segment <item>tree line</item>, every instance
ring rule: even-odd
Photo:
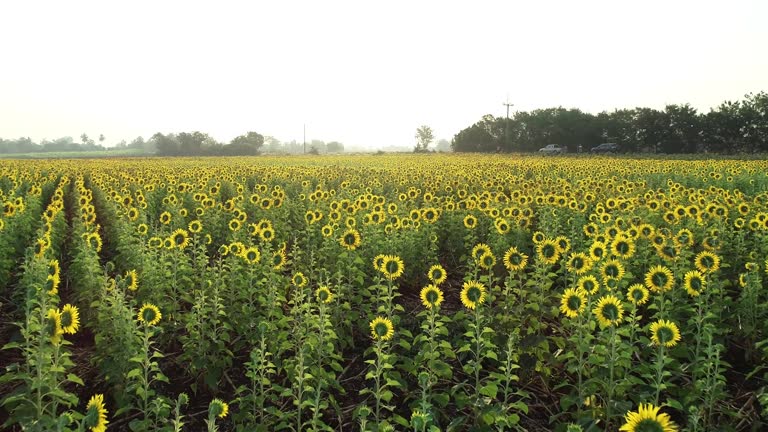
[[[688,104],[680,105],[667,105],[663,111],[650,108],[622,109],[595,115],[576,109],[555,108],[539,109],[528,112],[517,112],[508,118],[485,115],[479,121],[456,134],[451,143],[452,150],[459,152],[533,152],[548,144],[557,144],[567,147],[569,152],[586,151],[601,143],[611,142],[618,144],[622,152],[684,153],[710,152],[715,153],[768,152],[768,92],[749,93],[740,101],[727,101],[706,113],[700,113]]]
[[[145,153],[163,156],[223,156],[256,155],[263,153],[282,154],[296,154],[305,152],[314,154],[329,153],[342,153],[345,145],[336,141],[326,142],[319,140],[312,140],[305,145],[296,141],[282,142],[270,136],[265,136],[252,131],[234,138],[228,143],[219,142],[206,133],[197,131],[165,134],[158,132],[147,140],[140,136],[128,143],[124,140],[111,147],[106,147],[104,143],[106,139],[103,134],[99,136],[98,144],[86,134],[81,135],[79,143],[71,137],[64,137],[37,143],[26,137],[15,139],[0,139],[0,154],[99,151],[114,149],[138,149]]]

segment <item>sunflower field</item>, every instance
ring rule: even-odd
[[[709,159],[705,160],[455,155],[354,156],[0,161],[0,423],[5,430],[46,431],[640,431],[755,431],[768,429],[768,160]]]

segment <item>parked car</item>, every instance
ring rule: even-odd
[[[538,152],[546,154],[562,154],[566,152],[568,150],[564,147],[560,146],[556,144],[551,144],[539,149]]]
[[[618,144],[614,143],[604,143],[594,147],[589,151],[594,154],[601,153],[616,153],[620,150]]]

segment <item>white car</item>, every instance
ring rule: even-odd
[[[552,154],[561,154],[566,152],[568,150],[564,147],[560,146],[556,144],[550,144],[538,150],[539,153]]]

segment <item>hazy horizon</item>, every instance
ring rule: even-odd
[[[202,131],[223,142],[251,130],[285,141],[302,141],[304,123],[309,140],[340,141],[350,148],[412,147],[417,126],[430,124],[437,138],[448,139],[486,114],[505,115],[504,99],[515,104],[511,111],[563,106],[593,113],[640,106],[655,108],[687,102],[703,113],[727,100],[739,100],[747,93],[768,90],[768,59],[763,54],[768,37],[768,26],[761,25],[768,13],[768,2],[745,0],[728,2],[652,1],[637,4],[603,1],[545,1],[531,4],[491,1],[472,2],[390,2],[386,3],[285,1],[276,4],[175,2],[17,2],[0,4],[0,12],[5,18],[0,34],[5,44],[0,71],[0,138],[29,137],[36,141],[86,133],[93,139],[104,133],[108,145],[160,132]]]

